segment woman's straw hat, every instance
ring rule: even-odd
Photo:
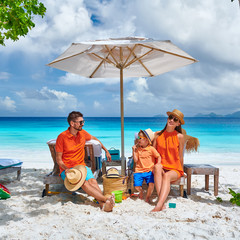
[[[154,138],[154,132],[149,128],[145,130],[140,130],[140,132],[141,132],[146,136],[150,143],[151,145]]]
[[[196,151],[197,153],[198,148],[200,145],[199,139],[198,138],[187,135],[187,134],[185,129],[182,129],[182,134],[183,134],[186,145],[185,148],[187,152],[191,152]]]
[[[85,166],[81,165],[78,165],[72,168],[67,171],[65,181],[64,179],[64,184],[66,188],[70,191],[75,191],[79,189],[83,184],[86,178],[87,172],[87,170]]]
[[[184,119],[182,118],[184,118],[184,114],[180,111],[176,109],[175,109],[171,112],[167,112],[168,117],[170,115],[172,115],[178,118],[179,119],[181,124],[184,125],[185,123]]]

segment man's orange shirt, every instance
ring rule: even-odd
[[[78,132],[76,137],[72,135],[68,129],[60,134],[57,139],[55,148],[56,152],[60,152],[63,153],[62,158],[63,161],[67,168],[71,168],[77,165],[82,165],[86,166],[84,159],[85,155],[85,149],[84,151],[85,142],[89,140],[91,140],[92,136],[87,132],[84,130],[82,130]],[[60,168],[60,173],[64,170]]]
[[[135,173],[139,173],[152,171],[156,161],[156,157],[157,158],[160,156],[156,149],[154,147],[150,146],[149,146],[145,148],[139,148],[136,153],[136,157],[138,158],[138,162],[136,163],[135,172]]]

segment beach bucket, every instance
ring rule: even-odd
[[[169,203],[169,208],[176,208],[176,203]]]
[[[122,197],[123,191],[117,190],[115,191],[114,191],[111,193],[115,195],[115,203],[121,203],[122,201]]]

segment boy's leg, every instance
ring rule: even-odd
[[[151,195],[152,195],[154,188],[154,183],[149,183],[147,193],[145,202],[146,201],[148,203],[149,203]]]
[[[143,191],[142,187],[143,179],[144,179],[142,175],[142,173],[134,173],[134,185],[135,189],[139,192],[139,198],[142,199],[143,199]]]
[[[152,195],[154,188],[154,176],[151,170],[150,172],[146,173],[146,175],[145,180],[148,185],[147,193],[146,198],[146,200],[145,201],[149,203],[151,195]]]

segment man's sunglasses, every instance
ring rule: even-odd
[[[83,125],[85,122],[85,120],[81,120],[83,121],[73,121],[79,123],[81,125]]]
[[[174,115],[169,115],[168,119],[169,118],[171,121],[173,118],[174,122],[178,122],[180,120],[178,118],[173,116]]]

